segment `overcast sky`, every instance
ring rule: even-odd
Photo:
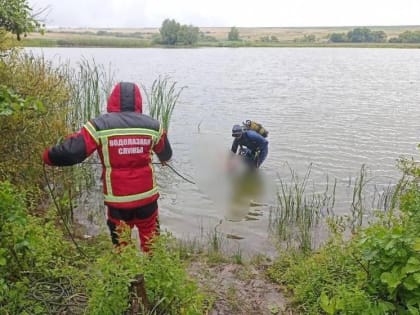
[[[49,6],[46,22],[47,26],[80,27],[160,27],[165,18],[174,19],[182,24],[191,24],[198,27],[213,26],[261,27],[314,26],[351,26],[420,25],[420,0],[252,0],[124,0],[28,0],[31,7],[36,10]]]

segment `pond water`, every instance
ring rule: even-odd
[[[157,170],[161,194],[160,205],[162,227],[177,235],[188,239],[215,229],[223,233],[236,235],[243,239],[235,241],[246,250],[268,252],[273,248],[268,236],[269,211],[276,205],[276,190],[281,180],[290,178],[291,169],[301,177],[311,168],[311,190],[322,190],[328,177],[330,181],[337,180],[336,213],[345,214],[348,210],[352,192],[351,185],[359,174],[362,164],[367,166],[370,187],[385,187],[396,182],[400,174],[396,167],[396,160],[402,156],[417,158],[420,132],[420,49],[306,48],[211,48],[189,49],[30,48],[36,54],[43,54],[45,58],[57,61],[68,60],[75,64],[83,58],[95,60],[97,64],[111,65],[117,81],[133,81],[147,88],[160,76],[169,76],[178,88],[184,87],[172,118],[169,133],[174,153],[171,164],[175,170],[196,184],[191,184],[167,168]],[[246,179],[226,175],[225,161],[232,139],[230,133],[233,124],[240,123],[247,119],[252,119],[262,123],[269,132],[269,154],[257,177],[250,180],[259,184],[250,189]],[[266,205],[254,207],[249,205],[250,199]],[[101,204],[101,194],[89,196]],[[250,219],[249,210],[259,213]],[[245,200],[236,197],[245,195]]]

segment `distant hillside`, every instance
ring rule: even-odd
[[[155,46],[152,41],[159,36],[159,28],[56,28],[54,29],[47,29],[44,35],[38,34],[29,34],[27,38],[23,41],[23,45],[50,46],[91,46],[145,47]],[[298,42],[299,46],[305,42],[305,38],[311,38],[310,46],[325,45],[328,41],[329,35],[333,33],[346,33],[352,30],[364,26],[349,26],[345,27],[236,27],[239,31],[240,40],[251,44],[246,46],[258,46],[270,39],[275,38],[276,45],[285,45],[292,44],[294,47]],[[231,29],[230,27],[201,27],[199,28],[203,38],[199,40],[198,46],[217,46],[217,44],[206,44],[206,42],[219,42],[227,41],[228,34]],[[420,25],[414,26],[366,26],[373,31],[384,31],[388,38],[396,37],[405,31],[420,31]]]

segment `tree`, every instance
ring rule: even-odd
[[[181,26],[177,34],[177,42],[187,45],[191,45],[196,43],[198,41],[199,35],[199,28],[191,25],[181,25]]]
[[[228,34],[228,40],[231,41],[238,41],[239,39],[239,31],[236,27],[232,27],[230,30],[230,32]]]
[[[349,38],[350,42],[366,42],[370,32],[370,30],[366,28],[356,28],[346,34],[348,38]]]
[[[372,31],[373,38],[375,42],[386,42],[387,40],[387,34],[383,31],[374,31],[373,33]]]
[[[386,33],[383,31],[372,31],[368,28],[355,28],[354,30],[347,32],[347,36],[350,42],[385,42],[387,37]]]
[[[162,43],[169,45],[175,45],[177,41],[178,35],[178,33],[181,27],[180,24],[173,19],[172,20],[168,19],[165,19],[162,24],[161,28],[159,30],[161,35],[162,41]]]
[[[332,42],[347,42],[348,40],[347,35],[344,33],[333,33],[329,36],[329,40]]]
[[[199,28],[192,25],[182,25],[173,19],[165,19],[162,24],[161,29],[160,27],[161,43],[169,45],[174,45],[178,43],[186,45],[193,45],[198,41],[200,32],[199,33]]]
[[[389,40],[390,42],[407,43],[420,43],[420,31],[404,31],[403,33],[399,34],[398,38],[392,38]]]
[[[316,36],[313,34],[305,34],[303,38],[303,42],[308,42],[312,43],[316,41]]]
[[[25,35],[29,32],[40,30],[42,31],[42,25],[35,17],[32,13],[32,8],[28,5],[27,0],[0,0],[0,28],[3,28],[7,31],[12,33],[16,35],[18,41],[20,40],[22,34]]]

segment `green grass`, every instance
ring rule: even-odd
[[[415,48],[420,48],[420,43],[416,44],[400,43],[340,43],[318,42],[306,42],[284,41],[272,42],[250,41],[228,41],[223,40],[214,42],[206,41],[200,41],[196,44],[192,46],[183,46],[179,45],[175,46],[171,46],[171,48],[188,48],[211,47],[316,47],[323,48],[321,47],[338,48],[342,47],[353,48],[398,48],[402,49]],[[85,39],[81,38],[77,39],[62,40],[54,39],[40,39],[26,39],[22,41],[22,46],[27,47],[98,47],[121,48],[152,48],[167,47],[159,44],[155,44],[150,41],[144,40],[120,38],[111,39],[93,38]]]
[[[45,38],[27,39],[22,41],[23,46],[28,47],[102,47],[125,48],[143,48],[152,47],[151,42],[144,40],[137,39],[115,38],[85,38],[79,37],[81,38],[57,39]]]

